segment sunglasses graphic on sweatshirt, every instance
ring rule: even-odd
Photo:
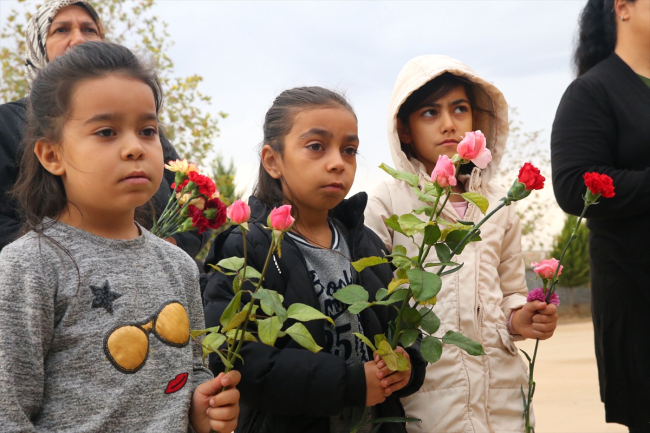
[[[128,374],[137,372],[144,365],[149,353],[149,334],[153,333],[160,341],[167,345],[177,347],[184,347],[189,343],[190,337],[189,319],[185,309],[178,301],[171,301],[163,304],[159,311],[144,322],[134,324],[122,325],[112,329],[107,335],[104,341],[104,350],[109,360],[118,371]]]

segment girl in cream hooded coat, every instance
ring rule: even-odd
[[[494,215],[481,229],[482,241],[469,244],[454,261],[465,264],[459,271],[443,277],[443,284],[433,311],[441,318],[441,327],[435,335],[440,338],[449,330],[456,331],[482,344],[487,356],[470,356],[455,345],[444,345],[442,356],[438,362],[428,366],[425,382],[417,393],[402,400],[407,416],[422,418],[422,423],[408,423],[408,432],[524,432],[523,407],[520,388],[528,389],[526,367],[513,341],[522,337],[510,334],[508,321],[512,312],[525,306],[527,292],[520,240],[520,224],[515,207],[511,205]],[[458,183],[462,182],[466,191],[477,191],[489,200],[490,208],[494,208],[506,194],[506,190],[490,181],[497,169],[505,149],[508,132],[508,108],[502,93],[462,63],[449,57],[428,55],[414,58],[402,69],[394,88],[389,112],[388,137],[394,166],[398,170],[418,174],[422,180],[431,178],[424,164],[404,152],[399,138],[397,115],[402,105],[412,93],[430,81],[446,72],[469,79],[474,92],[476,105],[487,111],[472,108],[474,130],[480,129],[485,135],[493,159],[485,169],[473,168],[470,174],[458,174]],[[372,193],[365,214],[366,224],[378,234],[389,252],[398,244],[406,247],[410,256],[417,255],[417,248],[409,239],[387,227],[383,222],[393,214],[402,215],[422,205],[405,182],[391,179],[380,183]],[[469,204],[464,216],[460,217],[452,205],[448,204],[442,211],[442,218],[449,221],[461,220],[478,222],[483,216],[476,206]],[[554,329],[557,317],[553,306],[544,326]],[[436,254],[430,254],[427,262],[438,262]],[[456,131],[458,141],[466,131]]]

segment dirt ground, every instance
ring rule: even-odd
[[[609,424],[605,422],[604,407],[600,400],[593,337],[593,327],[590,319],[564,320],[561,316],[560,323],[553,337],[549,340],[540,342],[535,371],[536,390],[533,402],[536,419],[536,433],[583,432],[628,432],[627,427],[617,424]],[[517,343],[518,346],[532,356],[535,340]]]

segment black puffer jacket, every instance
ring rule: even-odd
[[[242,381],[238,387],[241,393],[241,410],[238,432],[249,433],[289,433],[294,432],[329,433],[329,417],[340,413],[344,407],[365,407],[366,391],[364,364],[347,366],[342,358],[328,353],[312,353],[286,337],[277,340],[275,348],[261,343],[246,343],[240,352],[245,362],[235,365],[242,375]],[[285,307],[298,302],[320,309],[304,258],[296,244],[286,235],[281,245],[282,257],[275,256],[266,274],[264,286],[283,295]],[[329,213],[346,238],[353,261],[366,256],[383,255],[383,245],[377,236],[363,224],[363,214],[367,201],[367,194],[361,193],[341,203]],[[250,231],[247,235],[247,247],[250,264],[258,270],[262,269],[271,241],[270,232],[262,228],[270,211],[254,196],[248,200],[252,210]],[[216,326],[222,313],[232,298],[232,278],[215,272],[208,280],[203,294],[206,326]],[[377,417],[405,416],[399,398],[413,394],[421,387],[425,376],[426,364],[416,346],[407,349],[411,359],[412,371],[409,384],[376,407]],[[239,229],[230,229],[216,237],[205,264],[215,264],[221,259],[234,256],[243,257],[243,239]],[[393,307],[376,306],[361,312],[362,323],[365,334],[370,338],[387,331],[387,323],[397,315]],[[355,282],[368,290],[372,299],[379,288],[386,287],[392,278],[391,267],[386,264],[368,268],[359,273]],[[318,345],[325,347],[324,322],[316,320],[304,323]],[[381,432],[406,432],[403,424],[389,423],[382,425]],[[210,356],[210,368],[216,374],[224,369],[219,357]]]

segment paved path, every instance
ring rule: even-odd
[[[553,337],[549,340],[540,342],[534,377],[537,384],[533,403],[537,420],[536,433],[583,432],[595,433],[604,432],[628,432],[627,427],[617,424],[609,424],[605,422],[604,407],[600,400],[593,337],[593,327],[591,321],[558,325]],[[527,341],[516,344],[532,356],[535,340]]]

